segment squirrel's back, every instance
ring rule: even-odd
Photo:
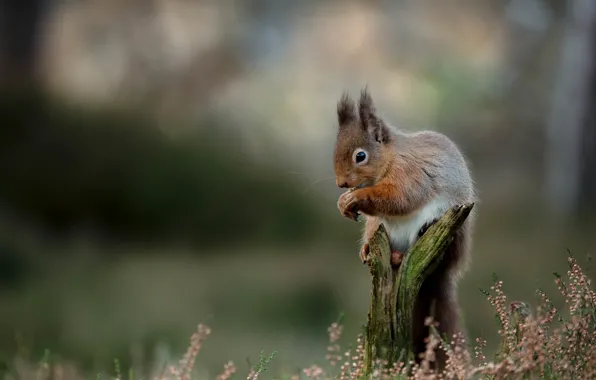
[[[425,225],[439,218],[450,208],[457,205],[475,201],[475,195],[473,183],[466,161],[461,152],[454,142],[442,133],[431,131],[423,131],[412,133],[395,131],[395,137],[392,144],[396,157],[389,171],[396,171],[396,175],[388,175],[396,186],[402,186],[409,182],[415,182],[410,186],[419,186],[419,192],[424,192],[427,200],[421,207],[406,215],[380,216],[380,220],[386,227],[394,249],[400,251],[407,251],[417,238],[419,230]],[[422,179],[410,174],[406,179],[398,173],[405,167],[411,168],[408,172],[417,172]]]
[[[402,156],[405,161],[412,161],[419,165],[430,179],[435,191],[449,198],[452,205],[465,202],[471,202],[475,198],[473,182],[465,158],[455,143],[444,134],[433,131],[422,131],[409,134],[401,132],[401,138],[396,139],[395,147],[398,155]]]

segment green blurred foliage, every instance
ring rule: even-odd
[[[210,114],[189,127],[193,131],[177,138],[158,129],[157,122],[139,110],[95,108],[67,103],[38,90],[0,95],[0,222],[4,227],[0,233],[0,298],[5,306],[0,312],[0,356],[10,361],[16,352],[35,360],[48,348],[54,357],[73,359],[86,370],[106,370],[117,357],[125,368],[132,364],[131,347],[136,345],[147,361],[142,365],[152,365],[156,344],[165,343],[177,356],[185,347],[193,325],[201,321],[233,334],[229,326],[239,325],[237,334],[251,330],[263,332],[271,342],[291,324],[295,336],[319,337],[324,343],[326,326],[341,312],[340,300],[326,276],[307,276],[315,261],[298,270],[307,277],[288,287],[273,287],[263,277],[276,271],[255,268],[264,262],[254,252],[262,247],[275,247],[274,256],[308,252],[315,242],[333,242],[335,247],[356,247],[359,224],[344,221],[333,204],[308,195],[282,163],[262,163],[243,155],[243,141],[229,132],[224,119]],[[238,264],[209,263],[201,260],[234,253]],[[151,257],[167,257],[160,267],[151,268]],[[91,239],[81,247],[75,243],[78,232]],[[217,355],[228,348],[216,339]],[[237,345],[239,351],[252,346],[250,341]],[[181,246],[184,252],[182,260],[176,250]],[[284,275],[279,263],[273,266]],[[129,256],[134,264],[126,265]]]
[[[0,101],[0,177],[3,185],[0,189],[0,198],[4,207],[38,221],[58,234],[76,228],[91,228],[107,239],[148,242],[171,241],[191,242],[202,247],[247,241],[299,242],[316,234],[325,223],[327,214],[319,213],[316,202],[301,193],[288,174],[279,169],[266,168],[242,155],[240,142],[224,130],[219,119],[212,117],[197,122],[192,136],[179,139],[168,137],[160,131],[152,120],[129,111],[93,110],[63,104],[40,94],[27,94],[16,97],[3,97]]]

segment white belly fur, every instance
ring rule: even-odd
[[[420,230],[427,222],[430,222],[444,214],[450,206],[445,198],[441,196],[437,196],[430,201],[424,206],[416,211],[406,216],[384,217],[381,220],[387,230],[391,243],[392,249],[401,251],[405,251],[414,244],[417,238]]]

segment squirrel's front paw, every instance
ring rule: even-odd
[[[362,247],[359,254],[361,260],[363,264],[366,264],[370,250],[369,245],[368,243],[365,243]]]
[[[356,208],[356,202],[357,200],[352,190],[350,190],[340,195],[338,202],[338,208],[343,216],[353,220],[358,221],[358,214]]]

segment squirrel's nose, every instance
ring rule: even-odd
[[[343,181],[337,180],[336,183],[338,187],[342,188],[346,188],[348,187],[348,183],[345,181]]]

